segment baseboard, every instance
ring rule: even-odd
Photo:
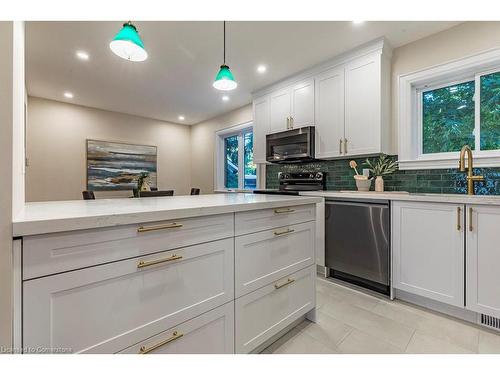
[[[417,295],[404,291],[398,289],[394,289],[395,298],[410,303],[447,315],[472,323],[477,324],[478,320],[478,314],[474,312],[465,309],[450,305]]]

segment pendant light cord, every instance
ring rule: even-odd
[[[223,53],[223,61],[225,66],[226,49],[226,21],[223,21],[223,35],[224,33],[223,40],[223,46],[224,44]]]

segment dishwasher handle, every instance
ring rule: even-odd
[[[386,201],[381,202],[373,201],[340,201],[336,200],[326,199],[324,204],[331,205],[338,205],[353,206],[368,207],[372,206],[375,207],[389,207],[389,203]]]

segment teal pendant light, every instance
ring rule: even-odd
[[[146,60],[148,56],[143,43],[135,26],[130,21],[122,25],[124,26],[116,35],[110,43],[110,48],[113,53],[126,60],[138,62]]]
[[[233,74],[231,72],[229,67],[225,63],[225,47],[226,43],[225,32],[225,26],[226,22],[224,20],[224,37],[223,62],[213,84],[213,87],[219,90],[226,91],[232,90],[237,87],[237,83],[234,78]]]

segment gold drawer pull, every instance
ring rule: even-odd
[[[288,280],[282,284],[281,285],[277,283],[274,285],[275,289],[279,289],[294,282],[295,280],[291,278],[288,278]]]
[[[461,208],[459,207],[457,207],[457,230],[460,231],[461,231]]]
[[[146,232],[160,230],[166,229],[179,228],[183,226],[183,224],[177,223],[174,222],[174,223],[165,224],[149,226],[142,226],[137,229],[137,232]]]
[[[286,229],[286,230],[279,232],[281,231],[275,231],[274,234],[275,236],[279,236],[287,234],[294,232],[294,229]]]
[[[183,334],[176,331],[174,331],[171,337],[150,347],[142,346],[140,347],[139,354],[146,354],[160,347],[178,339],[184,336],[183,335]]]
[[[181,259],[184,257],[179,255],[177,255],[175,254],[170,257],[162,259],[155,260],[149,261],[141,261],[137,264],[137,268],[143,268],[154,265],[168,262]]]
[[[473,216],[473,208],[471,207],[469,207],[469,231],[472,232],[473,230],[473,222],[472,224]]]
[[[279,214],[292,213],[296,211],[294,209],[286,208],[282,209],[284,208],[280,209],[275,209],[274,212],[275,214]]]

